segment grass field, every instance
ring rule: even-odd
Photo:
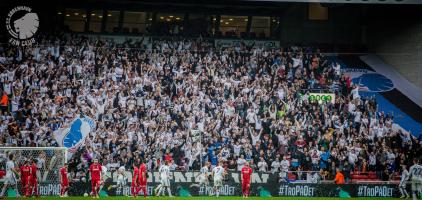
[[[264,199],[279,200],[323,200],[327,199],[332,200],[344,200],[344,198],[340,198],[318,197],[249,197],[248,200],[260,200]],[[178,200],[176,199],[195,200],[209,200],[213,199],[228,200],[240,200],[244,198],[240,197],[218,197],[220,198],[212,197],[176,197],[172,198],[164,197],[147,197],[148,200],[156,200],[173,199]],[[87,197],[68,197],[64,198],[56,197],[43,197],[40,199],[50,200],[57,199],[74,200],[91,199],[93,198]],[[98,199],[102,199],[110,200],[125,199],[140,199],[138,200],[145,199],[142,197],[135,198],[125,197],[102,197]],[[388,200],[399,199],[397,198],[351,198],[349,199],[370,200]],[[9,198],[12,199],[14,198]]]

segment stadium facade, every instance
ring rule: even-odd
[[[125,1],[74,1],[63,0],[59,1],[47,1],[41,5],[33,2],[25,2],[41,14],[40,19],[40,28],[45,31],[64,30],[89,33],[137,35],[145,34],[157,36],[171,34],[175,35],[192,36],[200,34],[213,37],[231,37],[276,39],[284,43],[303,43],[362,45],[368,46],[378,33],[372,27],[389,19],[394,19],[389,25],[395,27],[394,21],[405,21],[411,24],[411,15],[415,15],[420,6],[414,5],[389,5],[326,3],[308,3],[265,1],[168,1],[164,0],[154,1],[129,0]],[[2,1],[2,7],[6,14],[11,7],[19,4],[19,2]],[[392,13],[398,15],[390,15],[386,13]]]

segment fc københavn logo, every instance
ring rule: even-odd
[[[32,11],[32,8],[25,6],[18,6],[9,11],[6,20],[6,27],[11,37],[9,40],[10,43],[17,46],[27,46],[35,43],[35,39],[33,37],[38,30],[39,24],[39,19],[36,13]]]

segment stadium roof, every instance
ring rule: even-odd
[[[157,3],[162,2],[160,3],[179,4],[201,4],[205,3],[205,4],[228,5],[239,5],[246,4],[244,5],[252,4],[261,5],[263,4],[270,5],[273,3],[323,3],[346,4],[422,4],[422,0],[120,0],[119,2],[126,2],[149,3]],[[88,2],[94,3],[116,2],[116,0],[88,0]],[[60,0],[58,2],[68,1],[66,0]]]
[[[246,1],[266,2],[299,2],[318,3],[346,3],[365,4],[422,4],[422,1],[420,0],[248,0]]]
[[[349,4],[422,4],[422,0],[158,0],[158,1],[162,2],[175,3],[192,3],[223,4],[235,4],[250,3],[254,2],[261,3],[267,2],[268,3],[324,3],[333,3],[340,4],[344,3]],[[157,0],[135,0],[135,1],[142,2],[157,2]]]

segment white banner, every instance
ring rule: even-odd
[[[69,148],[68,149],[68,157],[76,150],[75,148],[79,147],[87,136],[89,135],[89,133],[95,129],[95,121],[88,117],[84,117],[82,118],[78,117],[72,121],[68,126],[62,127],[55,131],[54,133],[54,137],[60,146]]]

